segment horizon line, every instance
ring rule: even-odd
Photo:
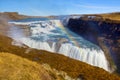
[[[119,13],[120,13],[120,11],[111,12],[107,12],[95,13],[78,13],[68,14],[70,13],[66,14],[63,14],[59,15],[55,14],[45,15],[30,15],[28,14],[15,11],[0,11],[0,13],[16,13],[20,15],[29,16],[59,16],[72,15],[93,15],[106,14]]]

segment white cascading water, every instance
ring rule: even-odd
[[[46,50],[52,52],[56,52],[60,54],[62,54],[71,58],[79,60],[85,62],[94,66],[97,66],[106,70],[109,71],[108,63],[105,56],[103,51],[97,46],[94,44],[93,44],[79,36],[69,30],[64,27],[60,21],[60,20],[43,20],[41,21],[24,22],[10,22],[10,23],[22,25],[29,25],[31,33],[31,35],[27,37],[25,37],[19,38],[19,41],[28,46],[32,48]]]

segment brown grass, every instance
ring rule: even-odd
[[[100,21],[104,21],[108,23],[118,23],[116,24],[120,23],[120,12],[115,12],[117,13],[112,13],[98,14],[84,14],[86,15],[82,14],[85,16],[81,19],[85,20],[89,20]],[[97,16],[94,18],[88,19],[88,16]]]
[[[68,76],[65,72],[61,71],[57,71],[56,69],[52,68],[47,64],[39,64],[34,61],[28,60],[30,59],[23,58],[14,54],[4,52],[0,52],[0,80],[64,80],[66,76],[68,80],[71,80],[72,78]]]
[[[13,54],[7,53],[2,53],[4,52],[0,53],[0,80],[52,80],[52,78],[45,70],[41,65],[35,62],[27,60],[27,59],[17,56]]]
[[[110,13],[106,14],[101,14],[102,17],[108,19],[112,20],[116,20],[120,21],[120,13]]]

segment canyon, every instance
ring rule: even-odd
[[[119,21],[107,20],[101,19],[101,17],[97,17],[92,15],[86,16],[77,15],[57,16],[39,17],[32,17],[24,16],[22,15],[24,17],[19,18],[21,15],[18,14],[19,13],[15,13],[13,14],[8,12],[7,15],[11,16],[5,20],[5,24],[1,23],[2,24],[1,29],[3,25],[7,27],[1,31],[6,31],[7,36],[12,39],[9,44],[9,47],[11,44],[11,47],[16,46],[16,48],[15,47],[13,48],[7,47],[7,49],[3,48],[2,47],[3,44],[1,44],[1,48],[0,49],[1,51],[5,51],[16,54],[23,57],[27,56],[31,51],[35,54],[29,54],[33,55],[28,57],[26,57],[32,59],[32,57],[33,56],[38,55],[45,55],[44,59],[42,59],[43,63],[45,61],[56,69],[60,69],[55,67],[58,64],[55,62],[51,63],[50,60],[52,60],[52,56],[58,56],[62,55],[60,59],[58,61],[61,61],[62,57],[63,56],[67,56],[71,59],[72,58],[76,60],[81,61],[96,67],[100,67],[98,69],[104,68],[103,69],[107,71],[113,73],[116,69],[119,73],[119,67],[118,63],[119,55],[118,57],[119,52],[116,53],[116,52],[112,50],[113,49],[115,49],[119,50],[118,41],[119,43]],[[69,74],[71,76],[70,72],[65,69],[60,68]],[[19,54],[20,51],[16,49],[19,49],[26,54]],[[39,63],[39,58],[34,58],[36,62],[36,59]],[[74,76],[75,77],[79,75],[80,77],[79,70],[77,74],[77,75]],[[0,41],[4,43],[4,39],[8,39],[3,37],[3,41]],[[89,76],[88,80],[92,79],[93,78]],[[2,13],[2,15],[6,16],[6,14]],[[37,53],[41,54],[37,54],[35,53],[37,48]],[[54,57],[53,60],[55,59],[57,60],[57,57],[56,58]],[[79,64],[79,63],[74,62],[76,63],[75,65]],[[63,64],[59,63],[61,67],[62,65]],[[48,58],[47,55],[51,55]],[[72,65],[69,64],[71,68]],[[9,51],[9,50],[13,50],[14,51]],[[17,17],[15,16],[19,16],[17,19]],[[35,52],[33,51],[35,48]],[[79,66],[78,68],[80,68],[80,64]],[[73,74],[72,73],[72,78],[73,76]],[[66,61],[65,64],[67,64]],[[50,52],[45,52],[48,51]],[[49,58],[48,60],[46,59]]]

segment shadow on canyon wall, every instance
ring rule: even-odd
[[[116,64],[118,69],[117,70],[120,74],[120,61],[119,63],[120,57],[120,21],[112,20],[108,19],[104,19],[100,16],[92,17],[84,16],[82,17],[77,19],[73,19],[71,18],[68,23],[67,27],[74,32],[80,35],[86,39],[90,41],[95,44],[99,45],[103,50],[104,51],[106,46],[108,50],[107,49],[107,53],[111,53],[109,54],[113,57],[111,58],[115,61],[115,65]],[[103,47],[104,45],[105,47]]]

